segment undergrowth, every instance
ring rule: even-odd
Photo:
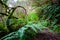
[[[7,32],[8,34],[0,38],[0,40],[12,40],[16,38],[18,38],[19,40],[32,40],[33,37],[36,36],[36,33],[38,33],[38,32],[44,32],[44,30],[48,30],[48,32],[59,33],[60,34],[60,24],[57,23],[59,20],[58,17],[60,17],[60,13],[59,12],[60,11],[60,6],[57,5],[53,5],[51,3],[49,4],[49,3],[47,3],[41,6],[39,5],[39,3],[38,3],[38,6],[36,6],[36,8],[34,9],[35,11],[31,11],[26,17],[25,15],[22,15],[20,17],[17,15],[19,17],[18,19],[14,19],[14,18],[13,19],[10,19],[10,23],[9,24],[11,24],[11,26],[14,31],[11,32],[9,32],[9,29],[8,29],[6,24],[0,23],[0,29],[1,29],[0,34],[1,34],[1,32],[2,32],[4,31]],[[3,20],[6,21],[7,17],[6,17],[6,19]],[[37,1],[37,0],[36,0]],[[37,5],[37,4],[36,4]],[[35,6],[35,5],[34,5]],[[15,15],[14,15],[15,16]],[[6,22],[5,23],[6,23]]]

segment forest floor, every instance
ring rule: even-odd
[[[34,37],[30,37],[33,39],[31,40],[60,40],[60,34],[50,33],[44,32],[46,33],[41,32],[40,33],[36,33],[38,34]],[[14,38],[13,40],[20,40],[18,38]]]
[[[60,40],[60,34],[51,33],[45,32],[46,33],[41,32],[39,33],[37,33],[36,38],[32,39],[35,40]]]

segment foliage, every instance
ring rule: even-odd
[[[2,22],[0,22],[0,30],[3,31],[9,32],[9,30],[7,28],[5,23],[6,19],[4,18]]]
[[[60,34],[60,25],[54,25],[53,27],[53,31],[58,32],[56,33]]]
[[[39,20],[38,14],[35,12],[30,12],[26,17],[27,24],[29,22],[35,22]]]
[[[52,28],[52,30],[55,29],[55,31],[57,31],[59,33],[60,32],[55,29],[55,26],[59,30],[59,26],[58,25],[60,25],[60,24],[57,24],[57,22],[59,20],[58,17],[60,17],[60,12],[59,12],[60,11],[60,5],[59,4],[54,4],[54,3],[57,3],[58,0],[53,1],[53,0],[51,1],[51,0],[40,0],[38,1],[38,0],[35,0],[36,1],[32,0],[33,3],[32,4],[37,4],[32,6],[36,6],[36,8],[35,9],[38,14],[40,18],[40,20],[49,20],[50,22],[48,22],[49,25],[47,26]],[[42,3],[40,4],[40,2]],[[59,15],[57,16],[57,15]],[[39,3],[39,4],[38,3]],[[37,6],[36,5],[37,5]]]
[[[48,24],[46,23],[47,21],[46,22],[42,21],[44,22],[39,23],[41,22],[35,23],[30,23],[20,28],[18,31],[14,32],[11,33],[6,36],[2,37],[1,40],[3,39],[4,40],[10,40],[14,38],[19,38],[20,40],[32,40],[31,37],[34,37],[38,31],[39,29],[41,31],[47,28],[46,25]],[[43,26],[43,24],[44,24],[44,25]],[[29,36],[28,37],[28,35],[29,35]],[[26,39],[26,38],[27,38],[28,39]]]
[[[11,40],[15,38],[17,38],[21,40],[32,40],[32,38],[37,34],[35,33],[42,32],[46,29],[48,29],[49,32],[53,32],[60,33],[60,24],[57,24],[58,18],[56,17],[60,17],[60,11],[59,13],[60,9],[60,6],[56,5],[52,5],[51,2],[52,1],[44,0],[38,0],[40,1],[35,0],[33,3],[35,4],[33,5],[37,7],[33,10],[36,10],[31,12],[27,15],[25,15],[21,13],[20,15],[19,13],[19,17],[17,14],[12,14],[17,17],[19,18],[17,19],[14,18],[10,19],[10,21],[9,25],[10,23],[13,30],[18,30],[14,32],[12,32],[9,34],[1,38],[0,40]],[[3,30],[8,30],[7,27],[4,27],[3,23],[0,23],[0,29]],[[41,3],[40,2],[42,2],[42,6]],[[46,2],[47,2],[47,3],[46,4]],[[28,35],[29,35],[29,36],[28,37]]]
[[[13,30],[16,30],[19,29],[21,27],[29,23],[32,23],[33,22],[34,23],[35,22],[36,23],[39,20],[39,18],[36,12],[32,12],[26,16],[24,15],[22,16],[22,15],[20,15],[20,18],[17,19],[13,18],[13,19],[10,19],[10,23],[9,23],[11,26]],[[7,20],[7,17],[3,19],[4,20],[4,23],[6,23]],[[3,28],[8,26],[3,26]],[[7,29],[6,31],[8,31]],[[3,24],[6,25],[6,24]],[[16,16],[14,15],[14,16]],[[20,13],[21,14],[21,13]],[[24,18],[25,17],[25,18]],[[3,30],[3,29],[2,30]]]

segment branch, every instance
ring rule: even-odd
[[[0,0],[0,4],[4,5],[7,9],[9,7],[1,0]]]
[[[5,13],[0,13],[1,15],[10,16]],[[19,18],[13,16],[10,18],[14,18],[18,19]]]
[[[11,8],[13,9],[12,15],[14,11],[18,8],[19,8],[19,7],[24,9],[26,16],[27,14],[27,13],[26,9],[22,6],[19,6]]]

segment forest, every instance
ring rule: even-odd
[[[60,40],[60,0],[0,0],[0,40]]]

